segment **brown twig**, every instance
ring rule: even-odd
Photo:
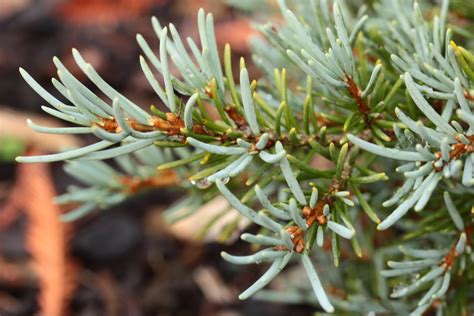
[[[303,207],[302,214],[305,219],[308,226],[308,231],[316,222],[319,225],[325,225],[327,222],[327,217],[323,214],[324,207],[327,203],[330,207],[335,203],[334,194],[344,188],[348,179],[349,179],[353,167],[347,160],[344,166],[340,179],[334,179],[329,187],[328,191],[324,195],[316,204],[314,208],[307,206]],[[295,225],[287,227],[287,231],[290,235],[294,246],[293,251],[300,253],[304,251],[304,238],[305,232],[299,227]]]
[[[345,74],[345,76],[346,82],[348,86],[348,90],[349,94],[353,97],[356,103],[360,113],[362,114],[364,121],[368,127],[371,123],[371,120],[369,116],[370,110],[368,106],[362,97],[362,93],[360,89],[353,79],[352,78],[352,77],[347,74]]]
[[[448,271],[454,264],[456,260],[460,255],[461,254],[456,251],[457,242],[457,240],[451,247],[448,253],[443,259],[441,264],[445,269],[445,271]],[[470,223],[466,228],[464,232],[466,235],[466,242],[469,246],[470,243],[470,239],[472,231],[472,226]]]
[[[457,143],[452,145],[452,149],[449,153],[449,161],[444,162],[442,166],[438,167],[434,166],[435,162],[432,162],[433,166],[433,170],[437,172],[441,172],[444,168],[445,165],[449,163],[453,160],[457,160],[461,158],[461,156],[470,154],[474,152],[474,135],[470,135],[472,136],[467,136],[467,137],[470,142],[471,143],[467,144],[462,143],[458,136],[457,138],[456,136]],[[442,158],[442,154],[440,150],[434,154],[437,159],[438,160]]]
[[[124,176],[119,179],[119,182],[125,186],[125,192],[129,194],[134,194],[146,189],[153,188],[159,188],[168,187],[174,185],[179,185],[180,181],[175,171],[173,170],[163,170],[156,175],[147,179],[143,179],[139,177],[129,176]]]

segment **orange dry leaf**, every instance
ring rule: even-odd
[[[65,315],[67,305],[75,286],[73,277],[74,268],[67,255],[67,248],[69,227],[59,221],[60,209],[52,201],[55,193],[50,174],[45,164],[22,164],[18,166],[17,184],[21,190],[21,206],[25,211],[28,218],[28,224],[26,234],[26,242],[33,259],[34,268],[38,276],[40,289],[39,300],[41,315],[54,316]],[[29,154],[39,154],[32,152]]]
[[[78,25],[107,25],[114,24],[139,17],[139,16],[144,14],[153,7],[164,5],[168,0],[71,0],[59,5],[57,12],[60,18],[70,23]]]
[[[8,286],[17,287],[23,287],[32,286],[36,280],[35,276],[31,274],[31,270],[28,265],[22,262],[14,261],[9,261],[3,257],[0,257],[0,282],[3,284],[8,284]],[[2,310],[4,307],[2,304]]]
[[[243,18],[238,19],[230,20],[222,22],[216,24],[216,38],[219,45],[223,47],[227,42],[231,47],[233,52],[236,52],[242,54],[247,54],[250,52],[249,41],[251,37],[261,37],[260,33],[256,29],[251,26],[250,20]]]
[[[19,208],[17,194],[18,196],[17,192],[16,187],[11,190],[8,198],[5,202],[0,208],[0,231],[8,227],[17,219],[19,212]]]

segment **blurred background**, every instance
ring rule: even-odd
[[[50,202],[54,196],[63,192],[74,181],[62,171],[61,164],[15,165],[14,156],[26,153],[49,153],[88,142],[88,138],[37,134],[28,129],[25,121],[27,117],[48,126],[62,124],[41,111],[40,106],[45,103],[21,78],[17,67],[22,66],[42,85],[52,92],[51,77],[56,76],[52,56],[58,56],[80,81],[86,79],[75,65],[71,55],[71,48],[78,48],[83,55],[109,83],[128,97],[147,108],[157,101],[138,64],[139,48],[135,41],[135,33],[142,33],[157,49],[158,43],[151,28],[150,16],[157,16],[163,25],[172,21],[183,36],[197,37],[196,12],[201,6],[215,15],[217,41],[222,49],[225,43],[231,44],[235,57],[245,56],[250,64],[250,57],[247,39],[255,34],[250,25],[248,14],[231,7],[222,0],[0,0],[0,315],[85,315],[267,315],[308,315],[313,309],[308,306],[290,306],[251,301],[238,302],[237,294],[252,283],[264,267],[239,267],[225,263],[219,256],[221,250],[244,252],[247,246],[240,242],[222,244],[210,233],[201,241],[195,227],[187,223],[176,226],[163,225],[161,211],[180,197],[180,192],[165,188],[145,191],[111,210],[99,212],[68,225],[59,222],[56,217],[64,210]],[[257,76],[257,69],[251,69],[252,74]]]

